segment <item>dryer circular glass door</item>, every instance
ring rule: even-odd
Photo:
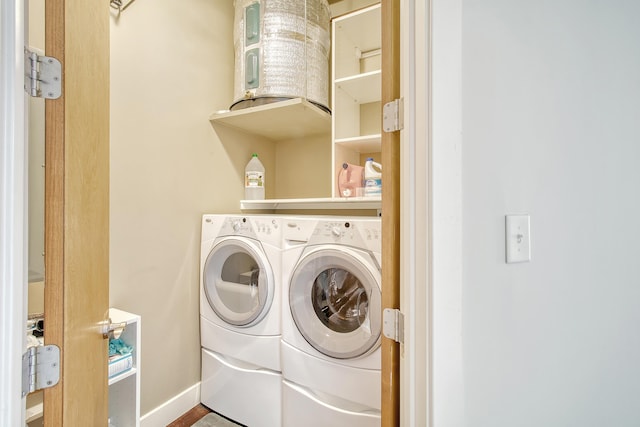
[[[273,272],[266,256],[260,246],[251,240],[233,237],[221,239],[214,244],[207,258],[203,268],[203,285],[206,296],[210,305],[214,311],[223,321],[235,326],[250,326],[260,321],[268,311],[273,299],[274,287]]]
[[[296,326],[308,343],[321,353],[334,358],[343,359],[357,357],[368,353],[376,348],[380,341],[381,318],[380,274],[369,254],[347,248],[321,247],[303,255],[295,267],[291,277],[289,292],[290,309]]]

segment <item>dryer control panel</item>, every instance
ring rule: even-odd
[[[258,239],[263,242],[280,248],[282,245],[282,227],[281,221],[278,217],[260,216],[251,216],[247,218],[252,223],[254,231],[258,235]]]
[[[222,225],[219,232],[219,236],[239,236],[257,239],[257,236],[249,219],[246,217],[241,216],[235,217],[230,216],[226,218]]]
[[[206,240],[224,236],[236,236],[249,238],[273,245],[277,247],[281,247],[281,221],[279,218],[266,216],[241,216],[205,215],[203,219],[203,240]]]

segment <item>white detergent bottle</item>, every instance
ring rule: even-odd
[[[364,197],[381,197],[382,187],[382,168],[381,164],[373,161],[373,158],[367,158],[364,169]]]
[[[264,185],[265,181],[265,169],[258,157],[258,155],[254,153],[245,168],[245,200],[263,200],[265,197],[265,189]]]

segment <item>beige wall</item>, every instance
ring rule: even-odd
[[[206,212],[237,212],[243,194],[242,179],[245,165],[253,151],[259,152],[266,169],[273,169],[275,153],[271,143],[261,144],[257,138],[234,134],[221,141],[208,120],[210,113],[228,107],[232,100],[233,64],[232,24],[233,12],[232,1],[191,1],[188,5],[171,0],[157,0],[152,2],[136,1],[118,17],[113,11],[111,20],[111,213],[110,270],[110,305],[142,315],[141,413],[145,414],[200,380],[199,331],[199,250],[200,216]]]
[[[257,152],[266,169],[266,198],[327,197],[331,195],[331,146],[328,138],[311,138],[276,143],[209,123],[208,118],[213,112],[229,108],[233,95],[233,1],[194,0],[187,5],[171,0],[160,0],[151,2],[137,1],[119,15],[112,10],[111,23],[111,180],[110,305],[142,316],[141,415],[146,414],[200,380],[199,301],[199,258],[200,218],[203,213],[239,213],[239,200],[243,198],[243,172],[252,152]]]
[[[329,137],[321,136],[316,136],[299,140],[281,141],[276,144],[276,171],[275,182],[277,190],[276,198],[323,197],[331,197],[331,142]]]

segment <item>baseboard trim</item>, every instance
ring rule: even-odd
[[[200,381],[142,416],[140,420],[140,427],[164,427],[178,418],[200,403]]]

